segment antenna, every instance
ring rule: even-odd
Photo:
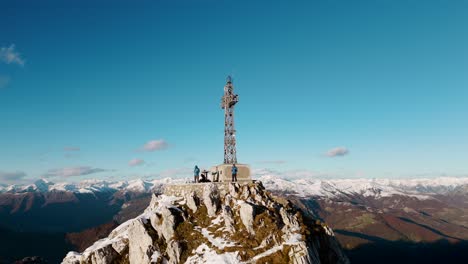
[[[225,110],[224,149],[224,164],[233,164],[237,163],[236,150],[236,139],[235,134],[236,132],[234,124],[234,107],[238,101],[238,95],[234,94],[234,88],[231,76],[228,76],[226,80],[226,84],[224,87],[224,94],[221,100],[221,108]]]

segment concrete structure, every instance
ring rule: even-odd
[[[193,192],[199,197],[203,197],[203,192],[205,187],[210,184],[215,185],[218,190],[220,195],[223,196],[229,193],[229,187],[230,183],[226,182],[215,182],[213,183],[201,183],[179,184],[169,184],[164,187],[164,194],[171,196],[183,197],[192,193]]]
[[[212,182],[218,180],[213,178],[214,177],[213,173],[219,172],[219,177],[218,181],[221,182],[231,182],[232,180],[232,173],[231,175],[232,164],[220,164],[222,165],[214,166],[210,169],[210,173],[209,178]],[[250,176],[250,169],[248,165],[244,164],[236,164],[237,169],[238,167],[238,171],[237,178],[238,182],[252,181],[251,177]]]

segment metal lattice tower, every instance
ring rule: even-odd
[[[238,95],[234,94],[233,89],[232,80],[231,76],[228,76],[226,85],[224,87],[224,94],[221,100],[221,108],[225,110],[225,118],[224,151],[224,164],[237,164],[236,149],[236,141],[234,121],[234,107],[238,100]]]

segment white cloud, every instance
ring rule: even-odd
[[[136,159],[133,159],[128,162],[129,166],[136,166],[144,164],[145,162],[144,160],[135,158]]]
[[[160,140],[152,140],[147,142],[142,148],[143,151],[150,151],[150,152],[158,150],[163,150],[168,148],[168,145],[166,141],[162,139],[158,139]]]
[[[331,157],[337,157],[344,156],[349,154],[349,150],[345,147],[338,147],[331,149],[327,151],[326,156]]]
[[[94,168],[87,166],[80,166],[78,167],[70,167],[55,169],[51,169],[46,172],[43,176],[46,177],[65,177],[78,176],[85,175],[102,172],[107,170],[98,168]]]
[[[15,49],[15,45],[13,44],[8,47],[1,47],[0,50],[0,61],[1,61],[7,64],[15,64],[23,66],[25,64],[25,60],[21,57],[20,53],[18,53]]]
[[[21,171],[11,172],[4,172],[0,171],[0,180],[2,181],[9,182],[9,183],[21,180],[25,177],[26,177],[26,173]]]

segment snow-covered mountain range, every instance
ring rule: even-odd
[[[86,180],[79,182],[63,182],[55,183],[44,179],[40,179],[31,184],[23,185],[4,185],[0,184],[0,193],[15,193],[38,192],[50,192],[57,191],[79,193],[92,193],[101,192],[120,191],[143,192],[147,192],[156,191],[166,184],[173,183],[182,183],[186,181],[185,179],[174,179],[166,178],[164,179],[159,179],[150,181],[146,180],[138,179],[126,181],[110,181],[93,179],[91,180]]]
[[[309,179],[288,180],[272,176],[263,176],[259,178],[269,190],[281,191],[303,197],[313,196],[328,197],[330,198],[345,195],[353,195],[357,194],[367,197],[388,197],[396,195],[415,197],[419,199],[426,199],[435,194],[445,194],[458,191],[466,191],[468,184],[468,178],[445,177],[429,179],[335,179],[331,180]]]
[[[394,195],[398,195],[415,197],[419,199],[426,199],[435,194],[446,194],[451,192],[468,193],[468,178],[447,177],[431,178],[405,179],[296,179],[290,180],[275,175],[261,174],[253,177],[262,182],[267,189],[274,191],[279,191],[302,197],[316,196],[325,197],[334,197],[342,195],[352,195],[356,194],[368,197],[389,197]],[[190,179],[179,179],[163,178],[165,179],[145,180],[140,179],[124,181],[86,180],[75,183],[56,183],[43,179],[38,180],[32,184],[26,185],[0,185],[0,193],[52,192],[59,191],[78,193],[88,193],[122,191],[125,192],[156,192],[161,191],[165,184],[190,182]]]
[[[275,196],[288,198],[308,214],[322,219],[334,229],[340,243],[349,251],[374,241],[382,241],[380,251],[393,248],[388,246],[389,241],[403,241],[431,243],[447,239],[452,243],[468,239],[468,178],[453,177],[405,179],[335,179],[299,178],[295,175],[285,175],[267,171],[255,172],[254,179],[261,181],[266,190],[273,192]],[[125,181],[87,180],[79,182],[53,182],[42,179],[31,184],[17,185],[0,185],[0,217],[3,227],[8,229],[0,235],[11,234],[7,244],[17,248],[24,246],[25,241],[35,244],[34,239],[24,239],[24,231],[37,232],[43,237],[51,232],[77,232],[71,241],[82,250],[86,249],[94,239],[107,235],[104,231],[135,217],[147,207],[152,193],[163,193],[164,187],[172,183],[187,183],[192,179],[178,179],[167,178],[151,180],[138,179]],[[51,263],[58,263],[66,252],[61,250],[44,251]],[[63,238],[49,236],[49,242],[59,248],[65,244]],[[20,258],[14,255],[7,255],[14,251],[3,248],[0,253],[12,261]],[[364,258],[357,259],[357,263],[363,263]],[[441,257],[446,258],[450,256],[449,252]],[[83,238],[92,238],[85,243]],[[409,249],[408,256],[413,254]],[[407,248],[402,246],[403,251]]]

